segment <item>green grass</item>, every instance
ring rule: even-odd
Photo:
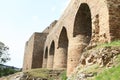
[[[67,79],[66,72],[67,71],[65,71],[61,73],[60,76],[61,80],[66,80]]]
[[[120,64],[120,53],[119,56],[118,54],[114,60],[113,66],[119,66]]]
[[[66,80],[67,79],[66,76],[66,71],[60,70],[53,70],[42,68],[37,68],[39,69],[35,69],[29,70],[25,72],[23,72],[31,78],[35,77],[33,78],[39,78],[43,79],[52,80],[56,79],[60,77],[63,78],[60,80]]]
[[[120,40],[116,40],[118,41],[114,41],[110,43],[106,43],[98,45],[97,48],[105,47],[114,46],[115,47],[116,46],[120,46]]]
[[[120,64],[119,66],[108,69],[104,71],[97,76],[96,75],[95,80],[120,80]]]
[[[89,78],[87,79],[90,80],[120,80],[120,54],[115,56],[117,57],[115,58],[113,63],[112,66],[114,67],[106,69],[106,67],[99,67],[96,65],[95,64],[90,66],[87,68],[87,67],[83,70],[80,71],[85,72],[87,73],[92,72],[92,73],[97,72],[97,75],[93,76],[95,77]],[[98,45],[95,49],[94,47],[95,51],[97,47],[99,49],[102,48],[108,47],[119,48],[120,46],[120,40],[116,41],[114,41],[110,43],[106,43]]]
[[[110,68],[111,69],[106,69],[104,68],[102,72],[101,72],[96,76],[95,76],[94,80],[120,80],[120,56],[119,54],[114,62],[114,67]]]
[[[24,72],[24,73],[30,75],[28,76],[36,77],[43,78],[47,79],[49,77],[48,73],[49,75],[49,70],[45,69],[32,69],[32,70]]]

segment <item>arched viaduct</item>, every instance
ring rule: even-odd
[[[43,46],[42,46],[41,50],[43,50],[41,54],[42,58],[41,64],[43,68],[54,69],[67,69],[67,75],[69,76],[74,69],[79,63],[79,60],[82,54],[82,52],[86,47],[90,46],[94,46],[100,43],[110,42],[114,40],[120,40],[120,0],[71,0],[71,1],[67,8],[62,15],[59,20],[49,27],[50,28],[46,30],[41,33],[46,34]],[[27,61],[28,57],[25,56],[24,61],[23,69],[24,68],[26,68]],[[25,54],[26,56],[27,55],[27,51],[25,50]],[[30,53],[33,55],[36,53]],[[34,61],[30,62],[33,63],[34,63]],[[28,65],[31,63],[28,61],[29,62]],[[40,61],[38,60],[37,60],[38,62]],[[43,40],[38,40],[41,41]],[[30,41],[29,44],[31,43]]]

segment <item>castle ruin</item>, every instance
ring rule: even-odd
[[[74,69],[79,63],[83,50],[87,48],[93,47],[101,43],[108,43],[115,40],[120,40],[120,0],[71,0],[71,1],[61,17],[60,17],[58,21],[56,20],[52,23],[51,23],[49,27],[46,28],[43,32],[39,33],[37,33],[35,32],[26,43],[24,58],[23,70],[26,70],[36,68],[40,68],[57,69],[66,69],[67,71],[67,75],[69,76]]]

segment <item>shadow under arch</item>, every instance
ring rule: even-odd
[[[82,38],[83,42],[88,44],[90,42],[92,33],[92,26],[91,13],[90,9],[87,3],[82,3],[80,6],[80,7],[76,15],[74,25],[73,37],[75,37],[79,36],[79,38]]]
[[[49,51],[48,59],[47,63],[48,61],[47,66],[47,68],[53,68],[54,63],[54,59],[55,49],[55,44],[54,39],[51,43]]]

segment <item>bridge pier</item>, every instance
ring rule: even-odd
[[[53,69],[62,69],[63,67],[63,69],[66,68],[67,68],[67,52],[66,48],[62,48],[60,46],[57,50],[56,48],[54,60],[54,65]]]
[[[53,64],[54,56],[53,55],[49,55],[48,58],[47,63],[47,67],[48,69],[52,69],[53,68]]]
[[[77,66],[79,63],[79,61],[81,57],[83,50],[87,45],[84,43],[83,44],[83,40],[81,43],[80,39],[74,39],[70,41],[68,49],[68,54],[67,67],[67,76],[69,76]]]

